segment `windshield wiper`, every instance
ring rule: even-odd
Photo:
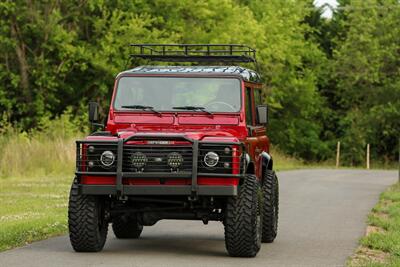
[[[173,107],[173,109],[188,110],[192,110],[195,111],[197,110],[205,112],[210,115],[213,115],[213,113],[209,111],[204,107],[198,106],[175,106],[177,107]]]
[[[162,115],[162,113],[156,110],[151,106],[139,105],[124,105],[120,107],[123,107],[121,108],[136,109],[143,110],[147,111],[147,110],[151,111],[155,113],[161,117]]]

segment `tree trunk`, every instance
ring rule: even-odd
[[[16,44],[15,49],[19,66],[20,74],[21,79],[20,84],[22,90],[22,94],[24,98],[24,99],[27,103],[31,103],[32,99],[32,95],[29,86],[29,75],[28,70],[29,68],[26,57],[26,52],[25,45],[21,39],[20,37],[18,25],[17,24],[15,18],[13,18],[11,26],[11,34],[12,38],[16,41]]]

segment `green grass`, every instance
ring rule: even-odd
[[[54,120],[42,122],[41,130],[33,130],[29,132],[21,132],[4,122],[0,123],[0,157],[0,251],[23,245],[30,242],[65,233],[67,229],[67,202],[70,186],[72,181],[75,161],[75,138],[82,135],[77,127],[77,123],[73,122],[67,114]]]
[[[270,151],[273,158],[274,164],[274,169],[277,171],[282,171],[298,169],[305,169],[322,168],[326,169],[335,168],[335,163],[331,160],[320,162],[307,162],[301,159],[286,155],[286,154],[282,152],[278,149],[274,147]]]
[[[0,159],[0,177],[33,176],[40,177],[53,174],[68,173],[74,171],[75,157],[75,136],[51,135],[45,132],[25,133],[9,132],[2,135],[0,131],[0,152],[2,156]]]
[[[291,157],[286,155],[279,150],[275,148],[272,148],[270,152],[273,158],[274,164],[274,169],[278,171],[281,171],[295,169],[304,168],[305,164],[302,160]]]
[[[369,228],[375,230],[368,234],[359,241],[361,245],[353,258],[349,262],[349,266],[370,266],[391,267],[400,266],[400,184],[396,184],[381,194],[379,203],[374,207],[368,219]]]
[[[0,251],[23,245],[32,241],[44,239],[48,237],[65,233],[67,229],[66,224],[66,212],[68,193],[72,179],[72,175],[50,175],[41,177],[12,177],[0,179]]]
[[[67,202],[69,190],[73,177],[75,158],[74,138],[48,138],[42,135],[32,138],[28,138],[22,134],[10,136],[1,136],[0,141],[1,146],[0,152],[3,156],[0,162],[0,251],[20,246],[33,241],[45,239],[49,237],[65,233],[67,229]]]

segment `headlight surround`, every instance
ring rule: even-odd
[[[210,151],[211,152],[207,152],[204,157],[204,162],[207,167],[214,167],[218,164],[219,160],[219,156],[216,152]]]
[[[108,150],[106,150],[101,154],[100,159],[101,164],[105,167],[110,167],[114,164],[115,160],[115,156],[114,153]]]

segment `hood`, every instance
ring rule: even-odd
[[[125,139],[132,136],[149,137],[161,137],[159,138],[177,137],[181,136],[181,137],[190,139],[194,140],[205,141],[211,141],[209,142],[217,141],[234,142],[238,142],[240,133],[237,130],[230,128],[226,129],[202,129],[197,131],[192,129],[184,132],[181,130],[168,129],[164,129],[161,131],[138,131],[122,129],[117,132],[118,136]]]

